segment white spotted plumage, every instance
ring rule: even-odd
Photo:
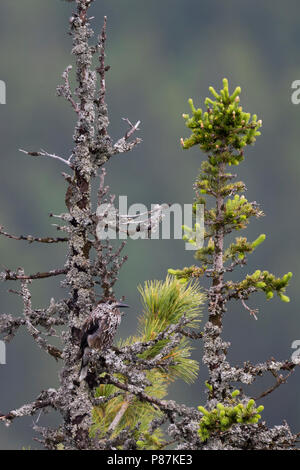
[[[128,307],[127,305],[117,302],[99,303],[92,312],[90,316],[85,323],[83,327],[81,339],[80,351],[82,359],[80,375],[79,380],[80,382],[86,378],[88,370],[89,357],[91,349],[95,349],[100,351],[104,351],[111,348],[118,328],[121,321],[121,313],[119,309],[121,307]]]

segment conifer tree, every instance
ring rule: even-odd
[[[191,382],[196,376],[198,364],[190,358],[191,351],[190,340],[186,335],[186,328],[197,328],[200,318],[201,304],[205,301],[198,285],[184,286],[178,280],[168,278],[163,282],[149,282],[140,288],[143,312],[138,321],[137,335],[103,351],[91,351],[87,379],[79,383],[80,359],[79,352],[85,324],[99,304],[108,305],[116,300],[115,287],[121,268],[128,258],[122,255],[125,243],[116,246],[109,238],[99,236],[99,228],[107,226],[107,211],[115,212],[122,228],[126,232],[131,219],[119,214],[114,205],[114,197],[105,181],[109,160],[115,156],[132,150],[141,140],[132,138],[141,123],[132,124],[127,118],[128,129],[123,137],[114,143],[108,132],[109,121],[106,100],[106,77],[109,67],[106,63],[106,19],[97,41],[92,42],[93,34],[89,9],[94,0],[76,0],[76,8],[69,21],[73,44],[72,53],[75,58],[77,87],[72,91],[70,76],[73,66],[68,66],[62,75],[63,84],[57,87],[57,95],[65,98],[73,108],[76,118],[72,154],[67,158],[44,151],[21,151],[31,157],[57,159],[70,171],[62,174],[67,184],[65,199],[66,212],[51,217],[58,220],[57,228],[64,236],[54,236],[12,235],[0,226],[0,234],[13,240],[48,245],[63,243],[67,245],[65,265],[55,269],[29,274],[22,268],[8,269],[0,273],[0,281],[20,283],[20,289],[12,291],[21,298],[23,305],[21,315],[0,314],[0,334],[7,342],[13,339],[19,328],[24,327],[40,348],[42,354],[48,354],[60,363],[59,387],[42,391],[33,402],[0,415],[0,422],[10,425],[15,419],[51,410],[59,411],[62,423],[55,429],[33,425],[38,435],[37,439],[47,449],[158,449],[168,446],[169,441],[162,431],[162,424],[181,409],[174,403],[163,400],[171,383],[178,378]],[[50,299],[48,308],[34,309],[30,287],[38,279],[46,280],[58,276],[64,276],[61,284],[67,294],[60,300]],[[151,232],[160,220],[161,208],[157,205],[154,212],[149,211],[146,226],[140,225],[138,230]],[[97,202],[93,204],[92,181],[97,178],[99,182]],[[98,56],[98,66],[94,69],[93,56]],[[53,344],[58,337],[61,345]]]
[[[231,366],[226,358],[230,344],[222,339],[222,329],[230,301],[238,301],[256,320],[258,311],[248,305],[248,300],[254,292],[262,291],[269,301],[276,293],[283,302],[290,302],[285,292],[292,275],[291,271],[280,278],[266,271],[257,270],[237,283],[227,278],[235,270],[246,265],[248,256],[266,239],[265,234],[261,234],[253,241],[248,241],[246,237],[237,236],[234,242],[226,245],[226,237],[235,232],[245,229],[251,218],[264,216],[257,202],[249,202],[244,195],[246,188],[244,182],[235,180],[237,175],[231,171],[244,160],[246,147],[255,143],[262,121],[244,111],[240,103],[241,88],[237,87],[232,94],[229,93],[228,80],[223,78],[223,87],[218,94],[213,87],[208,88],[213,96],[205,99],[205,110],[195,108],[193,101],[189,100],[192,115],[184,114],[186,125],[191,131],[190,137],[181,140],[182,148],[186,150],[196,145],[208,156],[201,164],[201,171],[195,183],[195,212],[198,204],[204,204],[205,246],[197,249],[195,256],[198,264],[182,269],[169,269],[169,273],[183,283],[189,283],[204,276],[209,278],[211,286],[207,289],[208,319],[205,325],[203,335],[204,352],[203,361],[208,366],[209,378],[206,384],[208,397],[205,407],[200,406],[199,410],[202,414],[198,431],[201,442],[200,448],[241,449],[270,449],[292,447],[298,437],[291,434],[287,424],[270,429],[260,422],[263,405],[257,407],[252,397],[247,396],[245,385],[249,385],[265,372],[270,372],[277,378],[274,387],[268,390],[268,394],[284,382],[296,366],[295,362],[270,360],[262,364],[254,365],[248,362],[241,365]],[[196,245],[195,233],[197,228],[186,230],[192,236],[184,235],[191,244]],[[235,388],[239,382],[242,386],[241,391]],[[278,373],[282,371],[286,371],[286,378]],[[214,202],[209,205],[208,198],[212,198]],[[263,393],[259,398],[263,398],[267,394]]]

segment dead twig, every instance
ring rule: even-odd
[[[22,235],[18,236],[10,234],[4,231],[2,226],[0,226],[0,235],[2,235],[10,239],[17,240],[22,240],[27,241],[30,243],[37,242],[41,243],[52,244],[62,242],[67,242],[69,238],[65,237],[58,237],[54,238],[50,237],[35,237],[31,235],[25,235],[27,236]]]
[[[68,160],[65,159],[55,154],[48,153],[48,152],[42,149],[40,149],[42,150],[37,152],[35,151],[28,151],[21,149],[19,149],[19,151],[28,155],[35,157],[48,157],[59,160],[60,161],[72,168],[73,168],[73,166],[71,162],[70,163],[71,155]]]

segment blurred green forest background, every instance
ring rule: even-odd
[[[142,143],[132,152],[115,158],[108,165],[108,180],[115,195],[128,195],[128,203],[191,203],[193,195],[192,187],[203,156],[198,148],[183,152],[178,140],[189,135],[181,115],[188,110],[187,98],[192,97],[197,105],[202,105],[210,84],[219,90],[223,76],[228,78],[231,90],[239,84],[242,88],[242,104],[246,112],[256,113],[263,121],[262,135],[253,148],[247,150],[245,162],[236,169],[248,188],[247,198],[261,203],[266,217],[251,224],[245,235],[252,241],[261,233],[267,233],[267,240],[250,258],[248,267],[239,273],[240,277],[257,269],[267,269],[279,276],[291,270],[294,274],[288,293],[292,301],[285,305],[277,298],[267,303],[263,295],[251,298],[251,306],[259,306],[260,312],[256,322],[239,303],[233,303],[226,314],[224,338],[232,343],[230,358],[236,364],[246,360],[263,361],[273,356],[277,359],[290,358],[292,341],[300,339],[300,255],[299,251],[300,163],[299,137],[300,107],[291,103],[291,83],[300,78],[300,5],[298,0],[255,0],[242,2],[237,0],[176,0],[152,1],[97,0],[92,8],[94,29],[99,34],[104,15],[108,15],[108,38],[107,61],[111,66],[107,81],[112,137],[119,138],[126,128],[121,118],[126,117],[135,122],[140,118]],[[32,158],[18,152],[19,148],[48,151],[68,156],[72,148],[72,135],[75,116],[68,102],[55,96],[55,89],[66,66],[72,62],[70,37],[67,33],[68,19],[75,5],[57,0],[1,1],[0,8],[0,79],[7,83],[7,105],[0,105],[1,139],[0,184],[0,224],[13,234],[56,235],[49,212],[63,213],[65,184],[61,172],[66,170],[59,161]],[[123,267],[117,294],[124,295],[132,308],[123,321],[121,332],[123,337],[134,332],[141,306],[136,286],[148,279],[164,279],[168,268],[188,266],[193,262],[192,252],[186,251],[181,240],[130,240],[125,248],[130,260]],[[0,413],[35,399],[40,390],[57,385],[59,366],[42,352],[27,334],[20,331],[7,348],[7,365],[0,366]],[[31,245],[0,238],[0,268],[24,266],[28,273],[63,266],[65,258],[64,247]],[[287,419],[294,431],[300,431],[300,408],[299,399],[300,371],[296,371],[285,384],[262,402],[265,406],[263,417],[269,425],[278,424]],[[11,428],[0,427],[0,449],[38,448],[39,444],[33,441],[32,418],[15,421]],[[205,366],[201,364],[199,378],[192,386],[177,382],[171,388],[170,397],[194,406],[204,402]],[[60,298],[66,295],[58,278],[33,282],[33,306],[47,306],[50,297]],[[22,307],[19,298],[6,292],[13,285],[3,282],[0,286],[0,312],[19,314]],[[273,384],[272,377],[257,381],[250,393],[257,395]],[[57,423],[58,417],[54,414],[40,416],[39,425]],[[193,356],[201,360],[201,349],[195,349]]]

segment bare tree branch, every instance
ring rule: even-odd
[[[62,242],[67,242],[69,238],[63,237],[58,237],[54,238],[50,237],[35,237],[31,235],[22,236],[24,235],[22,235],[18,236],[10,234],[4,231],[2,226],[0,226],[0,235],[2,235],[10,239],[17,240],[22,240],[27,241],[30,243],[37,242],[41,243],[52,244]]]
[[[4,415],[0,415],[0,421],[2,421],[8,425],[16,418],[18,418],[26,416],[30,416],[34,415],[37,411],[45,409],[49,407],[54,408],[56,407],[56,401],[57,393],[55,389],[48,389],[47,391],[43,391],[34,402],[24,405],[17,409],[13,410],[8,413]]]
[[[19,151],[28,155],[35,157],[48,157],[59,160],[60,161],[72,168],[72,164],[70,161],[71,156],[68,160],[67,160],[55,154],[51,154],[47,152],[44,150],[42,150],[38,152],[32,151],[28,151],[21,149],[19,149]]]
[[[61,85],[57,87],[57,95],[60,96],[64,96],[71,104],[71,105],[76,113],[78,114],[80,109],[78,103],[76,103],[73,97],[73,96],[70,85],[69,78],[70,71],[72,70],[72,66],[70,64],[65,70],[62,75],[62,77],[64,80],[64,85]]]
[[[28,275],[22,274],[17,273],[19,272],[13,272],[9,270],[7,270],[4,272],[0,273],[0,280],[9,280],[13,281],[18,280],[26,280],[42,279],[56,276],[65,274],[69,271],[66,269],[56,269],[58,270],[53,270],[46,272],[40,272],[33,274]]]

